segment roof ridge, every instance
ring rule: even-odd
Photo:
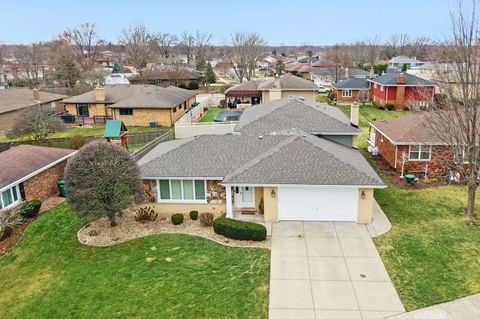
[[[282,147],[291,143],[299,137],[298,135],[292,135],[287,138],[274,146],[267,150],[263,153],[241,166],[225,176],[224,180],[232,179],[231,178],[243,172],[257,164],[263,160],[269,157],[274,154],[282,148]]]

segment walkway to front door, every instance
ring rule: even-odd
[[[365,225],[356,224],[352,222],[281,222],[273,224],[272,237],[270,288],[270,319],[283,318],[310,319],[321,318],[378,319],[404,312],[404,308],[392,283],[367,229]]]

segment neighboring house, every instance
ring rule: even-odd
[[[433,82],[423,79],[408,73],[395,72],[393,73],[389,73],[367,80],[370,82],[371,94],[371,100],[375,103],[382,105],[393,104],[398,111],[405,108],[412,109],[424,109],[428,108],[430,104],[434,102],[435,86]]]
[[[139,75],[128,78],[132,84],[142,84],[146,83],[163,87],[176,86],[184,85],[187,86],[193,81],[199,83],[204,81],[204,76],[200,73],[194,70],[178,70],[163,69],[159,70],[151,71],[147,71],[146,70],[147,74],[141,76]]]
[[[8,89],[0,90],[0,131],[5,131],[13,128],[15,122],[19,116],[29,108],[39,106],[51,108],[52,112],[59,112],[63,109],[60,102],[65,97],[64,95],[42,92],[35,89],[28,89],[24,88],[14,89]]]
[[[348,117],[321,104],[317,106],[293,97],[253,107],[246,112],[246,120],[240,123],[234,135],[205,135],[194,138],[180,139],[160,144],[138,161],[148,202],[156,202],[157,211],[186,213],[192,210],[208,212],[233,218],[241,218],[242,213],[258,212],[263,206],[263,215],[260,215],[264,222],[275,222],[283,220],[354,221],[358,223],[371,223],[373,214],[373,189],[386,187],[382,181],[359,151],[349,146],[301,130],[302,127],[312,132],[322,132],[355,134],[359,131],[348,125]],[[295,108],[300,107],[294,119],[284,120]],[[308,116],[314,116],[318,121],[304,121]],[[263,126],[265,133],[258,134]],[[307,114],[300,116],[307,109]],[[351,119],[358,119],[358,114]]]
[[[399,70],[401,70],[405,64],[406,65],[408,70],[412,67],[422,66],[425,62],[418,60],[414,57],[415,58],[411,58],[407,56],[397,56],[388,61],[389,66],[397,68]]]
[[[315,63],[319,61],[319,58],[317,57],[310,57],[306,56],[308,57],[304,57],[297,60],[297,62],[302,63]]]
[[[0,64],[0,90],[8,89],[7,75],[6,74],[3,70],[3,69]]]
[[[379,155],[393,168],[400,173],[407,171],[411,172],[424,174],[424,176],[429,176],[447,173],[447,165],[453,161],[453,155],[450,147],[445,144],[439,137],[432,133],[430,128],[433,127],[426,122],[432,119],[424,115],[410,115],[401,117],[384,120],[374,121],[370,123],[371,128],[368,142],[373,146],[377,147]]]
[[[75,150],[28,145],[24,144],[9,149],[0,153],[0,211],[14,207],[24,200],[38,199],[43,200],[58,194],[57,181],[63,179],[64,170],[68,159],[75,153]]]
[[[298,64],[292,64],[286,67],[285,70],[287,73],[298,76],[301,74],[303,79],[310,80],[312,79],[311,73],[315,70],[315,68],[308,64],[296,63]]]
[[[332,85],[338,102],[342,102],[349,103],[361,100],[362,101],[370,101],[370,82],[365,78],[352,78],[352,79],[341,81]]]
[[[313,69],[310,73],[311,78],[317,86],[332,86],[335,82],[337,78],[340,81],[348,79],[359,78],[367,79],[375,76],[372,73],[358,68],[340,68],[320,66],[316,66],[314,64],[312,65]]]
[[[130,82],[127,76],[132,74],[124,73],[115,73],[105,77],[104,80],[105,85],[126,85],[130,84]]]
[[[112,86],[99,87],[94,90],[72,98],[64,99],[65,109],[68,113],[84,120],[87,119],[95,123],[98,120],[103,123],[106,119],[114,119],[121,120],[128,126],[149,126],[153,125],[162,126],[171,126],[182,116],[191,109],[192,105],[195,101],[195,92],[175,87],[171,87],[165,88],[152,85],[114,85]]]
[[[310,101],[315,101],[316,95],[318,88],[313,82],[290,74],[285,75],[277,78],[262,81],[254,80],[243,83],[232,87],[225,91],[225,96],[230,105],[244,104],[251,105],[267,102],[291,96],[300,96]]]

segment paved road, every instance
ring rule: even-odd
[[[348,222],[280,222],[272,225],[272,238],[270,292],[270,318],[317,319],[321,318],[378,319],[399,314],[405,311],[368,231],[366,226]]]

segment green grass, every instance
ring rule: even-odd
[[[225,109],[220,107],[213,107],[209,108],[208,112],[204,114],[204,116],[197,122],[212,122],[215,116],[219,113],[225,111]]]
[[[29,226],[19,244],[0,259],[0,318],[266,318],[268,309],[269,279],[269,251],[264,249],[230,248],[199,237],[174,234],[154,235],[110,247],[100,248],[81,245],[76,238],[76,232],[85,222],[73,215],[66,203],[51,210]],[[153,262],[147,262],[146,257],[153,257]],[[166,261],[167,256],[171,258],[171,262]]]
[[[95,127],[89,128],[85,127],[83,128],[77,127],[72,128],[66,128],[65,130],[54,133],[48,136],[48,138],[68,138],[79,135],[82,136],[89,136],[102,135],[104,131],[104,127]],[[165,130],[168,128],[160,128],[138,127],[128,127],[128,133],[135,133],[152,132],[160,130]],[[7,142],[12,140],[7,138],[4,134],[0,134],[0,142]]]

